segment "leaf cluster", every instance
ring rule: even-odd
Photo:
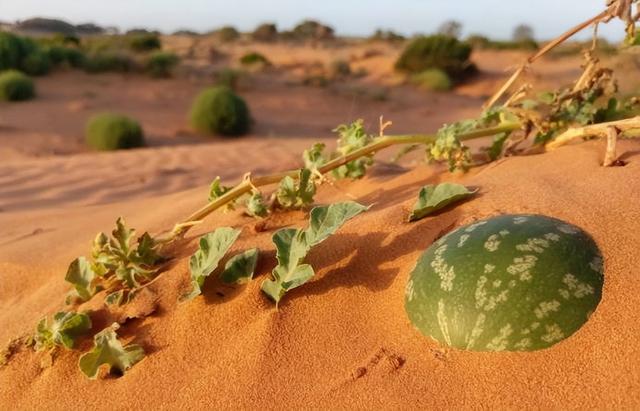
[[[277,304],[287,292],[309,281],[315,274],[314,270],[311,265],[303,262],[310,249],[325,240],[342,226],[345,222],[369,208],[355,202],[344,202],[327,206],[315,207],[311,212],[309,226],[305,229],[284,228],[278,231],[273,235],[273,241],[276,245],[278,265],[272,270],[272,278],[264,281],[262,285],[262,291],[268,295]]]
[[[68,304],[75,299],[87,301],[100,290],[106,290],[111,293],[106,297],[106,301],[112,303],[116,302],[121,303],[125,290],[129,298],[133,296],[132,292],[155,277],[157,270],[156,265],[162,260],[156,250],[160,244],[146,232],[135,240],[135,230],[127,228],[123,219],[119,217],[111,237],[101,232],[95,238],[92,245],[91,260],[81,257],[74,260],[69,266],[65,280],[73,285],[74,289],[67,298]]]

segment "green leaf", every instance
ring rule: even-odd
[[[132,344],[125,346],[118,340],[116,330],[120,327],[116,322],[94,336],[94,348],[90,351],[82,355],[79,360],[79,366],[81,370],[88,378],[93,379],[97,378],[99,368],[104,365],[109,365],[110,372],[115,370],[122,374],[142,359],[145,354],[143,348],[138,345]]]
[[[120,290],[109,294],[105,297],[105,304],[110,305],[114,305],[118,306],[121,305],[124,300],[124,290]]]
[[[266,217],[269,213],[268,208],[261,193],[257,190],[253,190],[251,197],[247,201],[246,208],[246,212],[249,216],[256,217]]]
[[[311,212],[309,227],[305,230],[289,228],[279,230],[273,236],[278,264],[272,272],[272,279],[265,280],[262,285],[262,290],[277,304],[287,292],[309,281],[314,275],[314,269],[309,265],[302,262],[311,248],[323,241],[336,231],[347,221],[368,208],[355,202],[345,202],[321,207],[315,207]]]
[[[65,276],[65,280],[73,285],[78,297],[84,301],[88,301],[95,294],[102,289],[101,287],[96,285],[96,281],[98,277],[85,257],[77,257],[70,265]]]
[[[257,263],[259,254],[259,250],[255,248],[233,256],[226,264],[224,270],[220,276],[223,282],[228,283],[244,284],[250,281],[253,277]]]
[[[116,222],[116,229],[112,230],[112,235],[115,240],[118,244],[112,244],[112,248],[116,251],[122,254],[125,258],[131,253],[130,244],[132,239],[135,235],[135,229],[128,229],[126,226],[123,218],[119,217]]]
[[[310,246],[314,246],[323,241],[338,230],[345,222],[364,211],[368,210],[369,207],[365,206],[353,201],[332,204],[328,206],[316,207],[311,211],[310,224],[305,233],[307,242]]]
[[[323,154],[323,152],[326,146],[324,143],[315,143],[310,149],[306,149],[303,153],[304,168],[311,170],[312,172],[316,171],[327,162]]]
[[[231,187],[223,186],[221,185],[219,176],[217,176],[211,184],[210,187],[209,195],[208,199],[210,203],[223,195],[230,190],[231,190]]]
[[[477,190],[471,191],[464,186],[458,184],[448,183],[443,183],[436,186],[431,185],[427,185],[422,188],[409,218],[411,222],[419,220],[436,211],[470,196],[477,192]]]
[[[88,333],[92,326],[91,321],[88,315],[84,313],[66,312],[61,311],[54,314],[52,323],[50,325],[46,317],[39,321],[36,329],[36,333],[34,337],[35,345],[35,349],[39,351],[61,346],[71,350],[74,346],[77,338]]]
[[[192,290],[191,292],[182,296],[182,300],[190,300],[201,294],[201,290],[205,280],[217,267],[220,261],[238,237],[241,231],[227,227],[222,227],[201,237],[199,243],[199,248],[191,257],[190,262],[190,266]]]
[[[297,181],[288,176],[285,177],[281,180],[280,185],[276,193],[276,198],[280,206],[285,209],[300,208],[313,203],[313,198],[316,191],[316,186],[312,178],[312,172],[308,169],[301,169],[299,173],[299,177]]]
[[[343,156],[368,145],[373,141],[373,137],[367,134],[364,129],[363,120],[360,119],[349,125],[341,125],[332,131],[339,133],[337,148],[338,155]],[[348,178],[357,179],[364,176],[367,168],[373,164],[372,154],[352,161],[333,170],[332,174],[336,179]]]

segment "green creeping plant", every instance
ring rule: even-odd
[[[104,289],[112,291],[115,286],[132,290],[138,288],[145,282],[149,281],[155,277],[157,270],[153,267],[162,260],[156,251],[158,243],[146,232],[134,242],[135,230],[127,228],[123,219],[118,217],[111,239],[103,233],[99,233],[94,240],[92,248],[92,259],[88,260],[84,257],[79,257],[71,263],[64,279],[73,285],[74,289],[67,297],[67,303],[71,303],[75,299],[87,301],[98,292]]]
[[[241,231],[227,227],[221,227],[210,233],[206,234],[199,239],[199,249],[191,256],[189,266],[190,268],[192,291],[182,296],[180,300],[190,300],[201,294],[205,279],[216,269],[224,256],[239,236]]]
[[[273,241],[276,245],[278,265],[272,270],[272,279],[265,280],[262,285],[262,291],[270,297],[277,304],[287,292],[306,283],[316,274],[309,264],[303,264],[304,259],[312,247],[322,242],[339,229],[345,222],[369,208],[351,201],[326,206],[316,207],[311,211],[309,226],[305,229],[284,228],[278,231],[273,235]]]
[[[278,206],[285,209],[294,209],[304,207],[313,203],[313,199],[316,192],[316,186],[312,176],[312,171],[306,168],[300,170],[297,181],[288,176],[284,177],[281,181],[275,196]]]
[[[596,308],[601,298],[604,279],[601,254],[593,239],[581,229],[557,219],[539,215],[502,215],[458,228],[431,245],[419,259],[406,287],[405,308],[410,320],[419,331],[443,344],[464,350],[481,351],[532,351],[550,347],[575,333],[589,318]]]
[[[118,340],[116,330],[120,327],[116,322],[94,336],[94,348],[90,351],[82,355],[79,360],[79,368],[88,378],[93,379],[97,378],[100,367],[108,365],[110,373],[114,371],[123,374],[131,367],[144,358],[145,354],[141,346],[134,344],[130,344],[125,346]]]
[[[85,313],[66,312],[62,311],[54,314],[51,324],[46,317],[41,319],[37,325],[34,337],[35,349],[38,351],[56,348],[57,347],[63,347],[67,349],[73,349],[77,338],[84,335],[88,334],[91,329],[92,325],[90,317]]]

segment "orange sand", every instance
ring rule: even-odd
[[[149,289],[159,295],[158,311],[145,319],[129,321],[121,330],[122,336],[143,346],[149,355],[120,379],[88,381],[77,368],[78,352],[62,352],[51,369],[39,370],[41,355],[21,349],[0,372],[0,404],[12,409],[59,408],[71,409],[266,408],[490,408],[636,408],[640,406],[640,310],[636,261],[640,239],[640,185],[640,144],[627,141],[620,144],[627,167],[599,168],[605,142],[591,141],[541,155],[506,159],[460,178],[423,165],[403,173],[379,164],[365,180],[322,187],[317,200],[322,203],[344,200],[349,194],[372,207],[312,252],[308,261],[317,269],[317,279],[287,295],[277,311],[258,288],[275,264],[271,235],[279,227],[303,224],[305,217],[298,211],[270,218],[265,232],[255,233],[254,222],[235,213],[218,213],[193,230],[177,248],[170,266]],[[418,255],[444,232],[471,221],[498,213],[542,213],[574,223],[591,233],[604,254],[606,278],[603,299],[588,323],[570,338],[549,349],[531,353],[473,353],[445,349],[413,329],[403,310],[404,286]],[[80,207],[76,205],[0,213],[0,325],[0,342],[30,331],[39,318],[60,308],[68,286],[62,280],[69,260],[88,252],[89,243],[98,230],[110,230],[117,215],[123,215],[133,226],[158,233],[202,204],[208,188],[202,185],[194,189],[103,205]],[[195,250],[197,236],[223,225],[245,228],[233,251],[259,246],[262,252],[255,280],[236,290],[209,280],[202,296],[190,303],[176,303],[188,282],[188,255]],[[447,180],[481,187],[480,194],[470,202],[413,224],[403,222],[421,184]],[[288,160],[284,154],[277,152],[255,167]],[[85,169],[69,167],[64,178],[85,178]],[[105,326],[108,315],[102,310],[95,314],[97,326]],[[4,192],[3,201],[19,200],[21,192]],[[40,182],[27,177],[21,186],[24,191]],[[219,154],[231,154],[232,145],[219,145]],[[34,175],[44,171],[45,164],[29,167]],[[87,349],[91,344],[86,340],[80,348]]]

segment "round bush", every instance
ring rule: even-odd
[[[18,68],[23,57],[23,52],[22,43],[18,37],[10,33],[4,32],[0,32],[0,70],[14,69]]]
[[[35,96],[35,88],[32,79],[23,73],[16,70],[8,70],[0,73],[0,100],[11,101],[21,101],[30,99]]]
[[[235,94],[229,87],[220,86],[207,89],[198,95],[191,109],[190,118],[192,127],[198,131],[210,134],[218,134],[230,136],[242,135],[248,131],[251,123],[249,110],[244,100]]]
[[[600,301],[604,279],[601,254],[593,239],[581,229],[557,219],[538,215],[503,215],[462,227],[453,231],[430,246],[420,258],[406,287],[405,307],[411,322],[424,334],[446,345],[465,350],[480,351],[531,351],[549,347],[572,335],[588,320]]]
[[[21,67],[24,72],[31,75],[38,76],[45,75],[50,71],[51,67],[51,61],[48,52],[38,49],[28,54],[22,61]]]
[[[421,88],[426,90],[435,91],[449,91],[452,87],[452,82],[447,73],[439,69],[428,69],[411,77],[411,82]]]
[[[151,54],[147,60],[145,66],[145,70],[153,77],[159,78],[170,77],[172,69],[178,64],[179,58],[174,53],[158,51]]]
[[[128,40],[129,47],[134,51],[139,52],[143,52],[150,51],[161,48],[161,42],[159,38],[156,34],[148,33],[143,33],[141,34],[133,34]]]
[[[95,149],[103,151],[141,147],[145,145],[144,137],[142,129],[138,122],[125,116],[111,113],[104,113],[93,116],[89,121],[86,128],[86,141],[89,146]]]
[[[476,66],[469,60],[473,48],[468,43],[462,42],[455,38],[443,35],[426,36],[418,37],[408,44],[397,61],[394,67],[398,70],[410,73],[419,73],[429,69],[435,68],[443,70],[455,81],[460,81],[477,71]]]
[[[267,66],[271,64],[269,60],[263,55],[259,53],[255,52],[251,52],[244,55],[240,58],[240,62],[242,65],[249,66],[260,65]]]

